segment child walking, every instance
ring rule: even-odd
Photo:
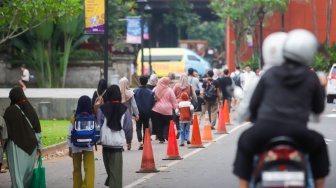
[[[75,120],[75,115],[71,117],[67,140],[67,144],[69,148],[69,156],[73,158],[73,188],[80,188],[84,187],[89,188],[94,188],[95,171],[94,154],[92,146],[88,147],[75,147],[71,141],[71,135],[74,128]],[[91,101],[90,97],[86,96],[81,96],[78,101],[77,109],[76,114],[92,114]],[[84,168],[84,179],[83,181],[81,166],[83,160]]]
[[[180,128],[180,146],[184,146],[184,141],[186,140],[188,145],[189,144],[190,144],[189,138],[190,130],[190,126],[192,118],[193,110],[194,112],[194,107],[189,100],[190,100],[188,94],[185,92],[184,91],[181,95],[181,97],[182,101],[178,104],[178,108],[176,110],[176,114],[180,116],[179,120],[181,121],[179,122]]]

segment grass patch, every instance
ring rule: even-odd
[[[66,141],[67,137],[68,130],[69,124],[70,123],[69,120],[55,120],[57,121],[49,120],[40,120],[41,127],[42,133],[42,139],[43,147],[45,147],[56,144],[61,142]]]

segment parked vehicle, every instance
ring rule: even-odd
[[[288,137],[284,136],[280,136],[274,138],[270,141],[266,147],[263,152],[255,157],[255,167],[250,183],[250,188],[275,188],[273,187],[282,188],[288,187],[303,188],[309,188],[314,187],[314,181],[312,175],[310,164],[308,159],[308,155],[304,153],[298,144],[292,139]]]
[[[333,103],[333,102],[336,97],[336,64],[333,64],[331,68],[328,76],[327,89],[327,94],[326,92],[327,98],[327,103]]]
[[[176,76],[180,76],[181,74],[186,73],[189,68],[195,69],[199,74],[201,76],[205,74],[207,69],[211,69],[210,63],[198,55],[194,52],[188,49],[180,48],[150,48],[152,49],[144,48],[144,75],[149,75],[149,60],[151,57],[152,70],[158,77],[162,77],[167,76],[169,72],[175,72]],[[137,75],[141,75],[141,50],[139,50],[137,58]]]

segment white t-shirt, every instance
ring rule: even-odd
[[[22,80],[23,80],[28,82],[29,80],[29,75],[30,77],[29,72],[26,68],[23,72],[23,76]]]
[[[252,81],[250,80],[253,80],[256,76],[255,72],[251,71],[249,73],[247,72],[244,73],[242,77],[243,78],[242,83],[243,81],[243,90],[246,91],[248,90],[250,82]]]

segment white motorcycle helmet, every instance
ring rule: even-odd
[[[303,64],[309,67],[310,67],[317,52],[318,51],[319,43],[316,37],[310,32],[304,29],[297,29],[290,31],[288,34],[287,40],[285,42],[283,52],[284,57],[289,59]]]
[[[263,70],[267,71],[266,70],[273,66],[281,65],[285,60],[283,56],[283,50],[284,44],[287,38],[287,33],[283,32],[276,32],[267,36],[264,41],[262,47],[262,53],[265,65],[264,64]]]

